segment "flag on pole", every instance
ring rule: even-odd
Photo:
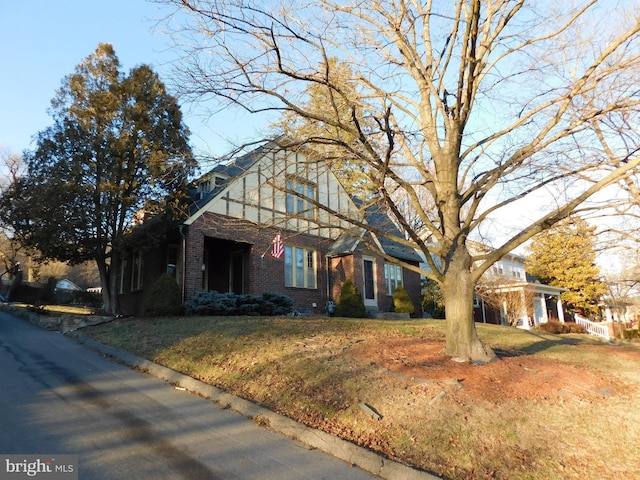
[[[284,246],[281,234],[278,233],[274,238],[272,242],[271,254],[274,258],[278,258],[278,259],[282,257],[284,252]]]

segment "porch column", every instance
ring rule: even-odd
[[[522,325],[521,328],[524,329],[528,330],[530,329],[529,318],[527,312],[527,306],[526,301],[525,290],[523,287],[520,291],[521,297],[521,303],[522,307],[521,316],[521,321]]]
[[[560,296],[559,294],[557,297],[557,308],[559,320],[561,323],[565,323],[564,313],[562,303]]]

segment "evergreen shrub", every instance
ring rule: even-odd
[[[342,286],[340,296],[336,308],[336,316],[354,318],[366,318],[368,315],[361,296],[351,279],[347,279]]]
[[[256,295],[227,293],[223,293],[215,291],[201,291],[185,302],[185,309],[188,314],[197,315],[229,316],[240,315],[258,315],[262,316],[285,315],[291,313],[293,306],[293,300],[289,297],[280,293],[270,292],[265,292],[261,295]]]
[[[148,316],[156,316],[179,315],[183,313],[181,290],[175,279],[167,273],[163,273],[155,282],[152,286],[149,294],[144,301],[144,313]]]
[[[415,307],[412,302],[406,290],[403,286],[398,286],[394,292],[393,297],[394,311],[398,313],[404,313],[411,314],[415,312]]]

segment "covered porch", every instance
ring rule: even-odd
[[[478,298],[474,314],[475,320],[484,323],[491,323],[505,325],[513,325],[526,330],[552,320],[564,323],[565,319],[563,306],[560,296],[565,289],[531,282],[519,282],[498,285],[494,285],[484,290],[483,295]]]
[[[223,293],[227,292],[241,294],[248,292],[249,267],[251,244],[215,238],[206,237],[204,243],[203,262],[201,267],[202,277],[202,291],[209,291],[214,290]]]

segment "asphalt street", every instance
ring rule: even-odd
[[[57,332],[47,331],[0,311],[0,454],[77,454],[79,478],[88,480],[135,479],[355,479],[378,478],[321,451],[310,449],[284,436],[260,427],[240,414],[221,408],[209,400],[178,389],[166,382],[116,363]]]

